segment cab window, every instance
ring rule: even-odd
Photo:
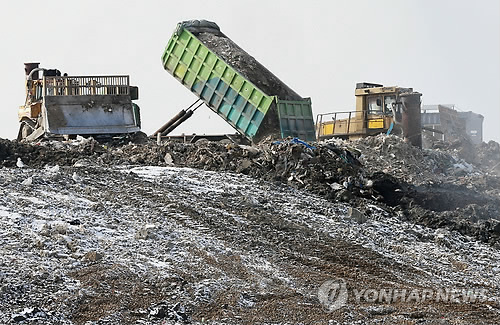
[[[394,95],[387,95],[389,96],[384,96],[384,111],[387,115],[388,114],[392,115],[392,110],[396,103],[396,96]]]
[[[379,115],[383,113],[382,98],[381,96],[371,96],[367,98],[368,110],[368,114],[375,114]]]

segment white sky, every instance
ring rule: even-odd
[[[0,137],[14,139],[18,131],[17,107],[24,104],[24,62],[41,62],[41,67],[58,69],[71,75],[129,74],[133,84],[139,86],[143,131],[150,134],[197,98],[163,69],[160,58],[177,22],[190,19],[208,19],[218,23],[222,31],[303,97],[312,97],[314,114],[344,110],[355,110],[354,90],[356,82],[365,81],[413,88],[423,94],[423,104],[455,104],[458,109],[485,115],[484,139],[500,141],[500,2],[496,0],[456,1],[437,0],[275,1],[202,1],[115,1],[111,0],[61,1],[57,0],[31,1],[16,0],[3,3],[0,13],[0,41],[2,45],[0,87],[2,94]],[[233,129],[207,107],[203,107],[174,133],[232,133]]]

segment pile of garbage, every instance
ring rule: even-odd
[[[483,164],[475,165],[459,157],[452,145],[438,149],[419,149],[395,136],[380,135],[354,141],[333,140],[321,143],[307,143],[297,139],[287,139],[276,141],[269,139],[256,146],[237,145],[229,141],[213,142],[202,140],[192,143],[166,142],[159,145],[152,141],[142,144],[129,143],[125,145],[113,143],[100,143],[91,138],[67,142],[41,142],[35,145],[23,144],[4,140],[0,141],[0,159],[3,166],[14,166],[18,158],[31,167],[41,167],[45,165],[80,166],[146,165],[188,167],[214,171],[230,171],[308,191],[334,201],[350,202],[362,211],[367,204],[374,203],[393,213],[399,214],[404,219],[435,228],[445,227],[493,244],[500,245],[500,180],[489,168],[498,161],[499,145],[494,141],[479,147],[477,156]]]
[[[476,158],[475,162],[481,166],[488,171],[496,173],[498,175],[500,175],[500,144],[494,141],[489,141],[488,143],[482,142],[477,148]]]
[[[28,144],[0,139],[0,214],[1,218],[0,291],[0,323],[33,321],[62,324],[83,324],[87,322],[170,324],[242,318],[245,322],[298,322],[312,315],[322,324],[333,318],[343,323],[402,323],[409,320],[430,321],[447,317],[475,322],[475,315],[498,317],[497,306],[500,236],[500,178],[488,167],[495,162],[499,144],[492,142],[478,148],[477,158],[485,163],[477,164],[465,161],[452,146],[421,150],[394,136],[377,136],[351,142],[338,140],[312,144],[292,138],[277,141],[270,138],[255,146],[239,145],[229,141],[188,143],[147,141],[143,143],[122,140],[103,142],[81,137],[71,141],[44,141]],[[416,304],[369,305],[349,302],[348,313],[343,309],[337,314],[325,313],[316,293],[320,284],[334,277],[344,278],[350,288],[385,288],[390,281],[404,288],[462,286],[488,288],[489,304],[453,305],[432,303],[432,310]]]
[[[462,136],[450,141],[430,141],[430,148],[438,151],[442,151],[459,158],[471,164],[473,164],[479,167],[486,172],[493,173],[500,175],[500,144],[492,140],[488,142],[482,142],[481,144],[477,145],[473,143],[468,136]]]
[[[100,166],[95,158],[82,158],[73,166],[50,166],[42,168],[20,167],[0,168],[0,324],[7,324],[229,324],[298,324],[308,320],[316,324],[368,324],[457,323],[478,324],[487,319],[498,325],[500,318],[500,250],[445,229],[433,229],[416,225],[382,209],[376,204],[367,204],[362,211],[349,202],[333,202],[309,192],[231,172],[216,172],[193,168],[146,166]],[[418,302],[423,288],[478,289],[485,291],[484,298],[473,303],[429,300]],[[349,299],[341,309],[329,313],[329,304],[320,298],[323,286],[338,278],[343,279],[349,289]],[[407,299],[375,302],[367,295],[356,302],[354,290],[383,289],[388,287],[418,292],[418,301]],[[280,143],[284,150],[299,144]]]
[[[217,33],[211,32],[198,33],[197,38],[206,46],[256,86],[270,96],[276,96],[281,99],[290,100],[302,100],[302,97],[295,92],[276,76],[224,34],[220,32]]]
[[[456,176],[459,171],[456,165],[462,162],[446,152],[435,150],[423,150],[403,141],[400,137],[380,135],[379,136],[369,137],[352,142],[339,140],[335,140],[337,144],[344,146],[350,146],[359,154],[361,162],[372,171],[376,171],[385,173],[411,184],[420,185],[431,184],[449,176]]]

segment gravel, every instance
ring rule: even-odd
[[[309,323],[313,324],[338,323],[380,324],[437,323],[496,324],[500,322],[500,254],[498,250],[498,177],[482,165],[473,164],[453,155],[453,150],[441,149],[425,150],[413,149],[396,137],[376,137],[353,142],[333,141],[308,147],[291,139],[249,147],[226,143],[166,144],[134,144],[100,143],[88,138],[67,142],[42,142],[31,146],[4,140],[0,141],[0,237],[0,323],[88,324],[261,323],[284,324]],[[413,290],[451,288],[484,290],[486,299],[473,303],[356,301],[353,290],[385,288]],[[320,301],[318,291],[326,281],[340,278],[345,281],[350,294],[345,306],[330,313]],[[447,207],[438,211],[427,198],[446,198]],[[457,190],[465,203],[453,199]],[[21,158],[25,167],[16,167],[17,158]]]

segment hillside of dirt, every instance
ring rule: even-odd
[[[152,141],[139,144],[118,142],[100,143],[92,138],[69,142],[43,142],[33,145],[28,145],[7,141],[0,142],[0,161],[3,166],[13,167],[19,157],[30,167],[42,167],[48,164],[62,166],[83,165],[107,166],[124,165],[173,166],[195,168],[214,171],[228,171],[247,175],[259,179],[289,186],[319,195],[333,202],[340,201],[348,202],[362,211],[367,203],[376,204],[406,220],[434,228],[444,227],[498,246],[500,235],[500,164],[500,145],[492,141],[478,147],[476,153],[464,158],[458,144],[441,144],[438,149],[417,149],[396,136],[381,135],[352,142],[338,140],[312,145],[291,139],[280,141],[265,141],[257,146],[236,145],[225,141],[220,143],[203,140],[193,143],[166,142],[159,145]]]
[[[438,148],[423,150],[411,146],[395,136],[378,136],[351,142],[338,140],[322,143],[305,143],[299,140],[265,141],[257,146],[238,145],[229,142],[161,143],[98,142],[91,138],[65,142],[43,141],[32,145],[0,139],[0,251],[0,323],[87,324],[158,324],[191,323],[231,324],[498,324],[500,320],[500,182],[498,166],[499,145],[492,142],[479,147],[474,161],[459,154],[456,145],[443,144]],[[481,289],[485,299],[469,302],[439,301],[357,301],[355,290],[385,288],[412,291],[447,288],[460,290]],[[321,300],[321,288],[332,279],[343,279],[350,294],[343,307],[332,311]]]

